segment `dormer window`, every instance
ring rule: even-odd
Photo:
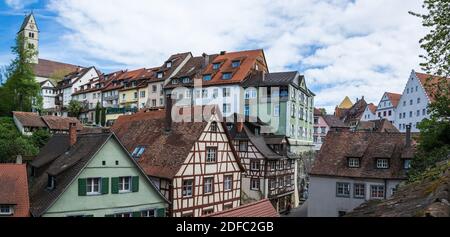
[[[376,161],[376,165],[377,169],[388,169],[389,167],[389,159],[377,159]]]
[[[232,75],[231,73],[223,73],[222,78],[223,80],[227,80],[231,79]]]
[[[213,66],[213,70],[218,70],[220,67],[221,63],[214,63]]]
[[[184,77],[182,80],[183,83],[190,83],[190,78],[188,77]]]
[[[405,170],[409,170],[411,167],[411,159],[405,159],[403,162],[403,167]]]
[[[0,205],[0,216],[8,216],[13,215],[13,207],[10,205]]]
[[[173,85],[178,84],[178,80],[177,79],[173,79],[172,82],[172,84],[175,84]]]
[[[50,175],[48,176],[47,189],[52,190],[55,188],[55,177]]]
[[[217,132],[218,128],[217,130],[217,122],[212,122],[210,126],[210,131],[213,132]]]
[[[206,81],[210,81],[212,79],[211,74],[205,74],[207,75],[203,75],[203,80]]]
[[[360,158],[348,158],[348,167],[351,168],[359,168],[360,166]]]
[[[236,68],[240,66],[240,61],[239,60],[235,60],[233,61],[232,62],[232,68]]]
[[[157,78],[160,78],[158,79],[163,78],[164,73],[162,72],[158,72],[157,74]]]
[[[172,66],[172,62],[170,61],[166,63],[166,67],[169,68],[173,67]]]

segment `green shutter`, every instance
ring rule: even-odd
[[[165,217],[166,216],[166,212],[165,208],[159,208],[161,209],[157,209],[157,211],[156,216],[159,217]]]
[[[86,179],[78,179],[78,195],[81,196],[86,196]]]
[[[135,217],[141,217],[141,212],[133,212],[132,216]]]
[[[133,178],[132,176],[132,192],[138,192],[139,190],[139,178],[138,176],[134,176]]]
[[[111,193],[114,194],[118,194],[118,193],[119,178],[118,177],[115,177],[111,178]]]
[[[101,190],[102,188],[101,193],[104,194],[108,194],[109,192],[109,179],[108,177],[104,177],[103,179],[102,177],[102,183]]]

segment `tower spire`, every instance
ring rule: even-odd
[[[38,51],[39,41],[39,32],[35,19],[34,14],[32,9],[29,14],[25,16],[24,20],[18,33],[18,35],[21,35],[24,39],[24,47],[35,50],[35,54],[31,60],[31,63],[37,64],[38,62],[38,55],[39,49]]]

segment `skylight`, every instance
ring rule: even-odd
[[[137,146],[134,150],[132,154],[132,157],[135,159],[139,159],[145,151],[145,147],[143,146]]]

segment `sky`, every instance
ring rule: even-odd
[[[7,65],[11,59],[10,48],[14,43],[14,38],[23,20],[25,14],[33,10],[40,32],[39,57],[84,66],[94,65],[104,72],[117,70],[159,66],[172,54],[191,51],[194,55],[263,48],[270,72],[289,71],[298,71],[306,77],[307,86],[316,94],[315,101],[316,107],[325,107],[330,114],[346,95],[354,102],[363,96],[367,102],[378,104],[384,92],[402,93],[412,69],[420,72],[421,52],[419,41],[426,33],[419,18],[409,15],[408,11],[422,12],[422,0],[248,0],[188,0],[38,0],[0,0],[0,65]]]

